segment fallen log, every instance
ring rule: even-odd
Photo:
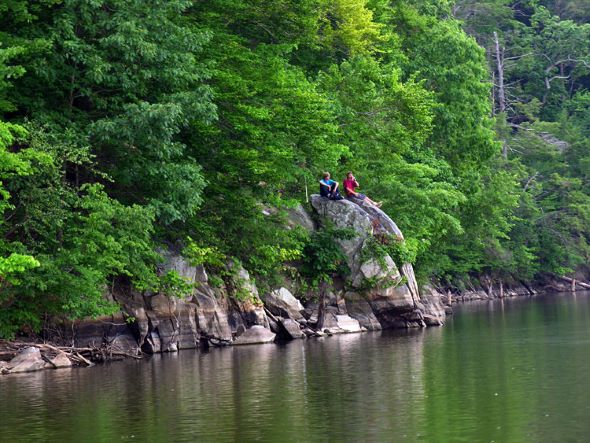
[[[76,352],[69,356],[71,359],[75,359],[85,364],[89,367],[94,366],[94,363],[93,363],[82,356],[80,353]]]
[[[590,289],[590,284],[578,281],[569,277],[563,276],[558,277],[565,281],[572,284],[573,291],[574,289],[575,291],[575,286],[579,286],[585,289]]]
[[[0,360],[2,355],[13,356],[21,349],[28,347],[34,347],[39,349],[43,352],[56,353],[65,352],[68,357],[74,362],[90,366],[94,365],[91,360],[99,361],[103,361],[110,357],[116,356],[136,359],[140,359],[143,357],[114,349],[110,346],[96,347],[84,347],[62,346],[56,346],[45,343],[15,342],[6,342],[5,345],[11,350],[0,352]]]

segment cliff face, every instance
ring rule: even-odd
[[[445,315],[439,294],[431,290],[426,294],[420,294],[412,264],[408,263],[396,264],[391,256],[372,257],[365,252],[369,247],[369,239],[388,237],[404,240],[402,232],[386,213],[373,206],[363,204],[358,205],[348,200],[333,201],[313,194],[311,201],[313,207],[322,220],[330,222],[338,228],[353,228],[357,235],[351,240],[339,241],[346,256],[351,273],[349,279],[350,287],[343,295],[353,317],[357,316],[363,325],[367,327],[365,319],[356,314],[360,311],[367,312],[367,303],[382,328],[440,325],[444,322]]]
[[[232,281],[220,287],[212,286],[202,266],[192,266],[180,255],[170,252],[164,255],[167,259],[163,270],[174,270],[195,287],[189,296],[182,298],[160,294],[144,294],[133,291],[116,291],[110,295],[122,308],[123,314],[90,321],[83,321],[71,328],[73,335],[66,338],[78,347],[107,345],[125,352],[137,353],[141,351],[148,353],[168,352],[204,346],[215,345],[266,343],[274,341],[276,334],[271,331],[269,321],[256,287],[251,281],[248,272],[241,268],[236,269]]]
[[[444,311],[439,294],[431,290],[421,295],[410,263],[396,264],[390,256],[376,258],[366,257],[367,244],[372,237],[386,235],[403,239],[402,233],[391,219],[382,211],[374,207],[360,206],[347,200],[333,201],[317,196],[312,196],[311,204],[322,224],[328,221],[341,228],[352,228],[357,236],[339,243],[347,259],[351,274],[344,278],[337,278],[329,290],[323,329],[316,331],[318,307],[312,297],[304,306],[298,298],[303,295],[286,280],[283,287],[274,288],[261,295],[246,271],[241,268],[233,269],[232,278],[219,287],[212,286],[203,267],[190,265],[178,252],[168,251],[163,254],[166,260],[162,271],[173,270],[194,286],[192,293],[186,298],[171,297],[163,294],[142,294],[130,289],[113,291],[109,296],[122,306],[122,313],[115,316],[80,322],[73,327],[65,328],[61,338],[80,347],[105,345],[129,353],[145,352],[150,353],[166,352],[211,345],[235,345],[273,342],[277,337],[287,339],[346,332],[441,325],[444,320]],[[317,229],[308,213],[300,207],[290,212],[290,226],[298,225],[310,230]]]

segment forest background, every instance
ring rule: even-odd
[[[317,242],[301,229],[284,230],[285,209],[305,201],[307,188],[314,193],[322,171],[329,170],[337,180],[352,169],[366,191],[394,218],[407,237],[402,257],[415,263],[420,279],[460,289],[474,279],[533,280],[546,275],[571,275],[588,264],[590,229],[590,5],[587,1],[425,0],[3,0],[0,9],[0,337],[39,329],[47,317],[82,318],[116,310],[103,296],[106,286],[128,283],[140,290],[182,289],[177,275],[156,273],[161,245],[182,243],[189,258],[216,271],[229,261],[240,261],[262,287],[271,284],[289,263],[303,260]]]

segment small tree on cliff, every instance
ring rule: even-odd
[[[313,233],[310,237],[304,249],[303,253],[304,259],[301,274],[312,282],[313,286],[318,288],[319,294],[319,299],[317,329],[321,331],[324,321],[324,314],[326,295],[329,284],[336,275],[344,276],[350,274],[350,270],[346,262],[346,258],[339,245],[337,240],[345,240],[353,238],[356,234],[354,230],[350,229],[337,229],[331,226],[327,227]]]

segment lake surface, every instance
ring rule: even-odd
[[[467,304],[457,307],[455,316],[443,327],[405,333],[364,333],[293,342],[282,345],[263,345],[212,350],[206,353],[187,351],[139,361],[124,361],[90,368],[9,375],[0,378],[0,442],[76,442],[257,441],[300,442],[304,441],[435,442],[580,442],[590,441],[590,293],[554,295]]]

